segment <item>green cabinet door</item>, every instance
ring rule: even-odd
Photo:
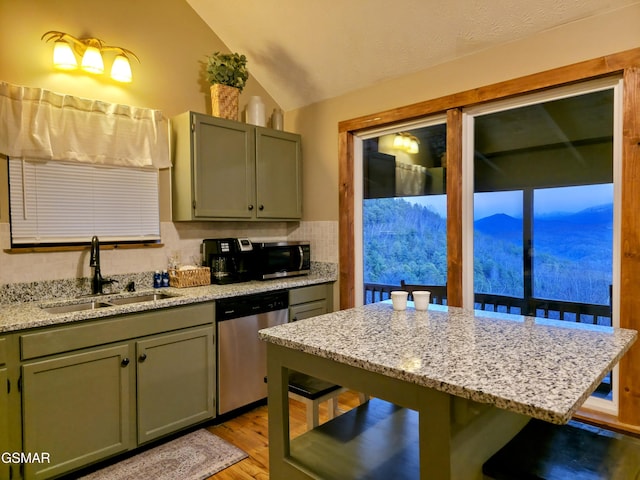
[[[194,218],[250,218],[254,216],[255,202],[254,185],[255,181],[254,162],[254,139],[253,126],[199,114],[194,114],[193,151]]]
[[[25,476],[27,480],[49,478],[117,453],[125,451],[132,446],[130,404],[134,365],[130,363],[130,348],[128,344],[122,344],[22,365],[23,389],[23,452],[49,453],[50,463],[31,463],[25,465]]]
[[[295,134],[263,128],[256,128],[256,196],[257,206],[256,217],[263,219],[298,219],[302,217],[301,186],[301,145],[300,136]]]
[[[8,416],[7,416],[9,404],[8,377],[7,369],[0,367],[0,455],[10,453],[8,430]],[[0,479],[10,478],[10,463],[0,458]]]
[[[159,335],[136,342],[138,386],[138,405],[137,409],[138,427],[138,444],[144,443],[182,428],[213,417],[215,412],[214,401],[215,396],[214,335],[213,326],[191,328],[174,333]]]

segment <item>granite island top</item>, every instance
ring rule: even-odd
[[[51,300],[12,303],[0,305],[0,334],[35,328],[108,317],[124,314],[203,302],[232,297],[307,286],[336,281],[336,276],[330,272],[311,273],[310,275],[262,281],[253,281],[223,285],[213,285],[185,288],[144,289],[133,293],[120,293],[97,296],[86,296],[75,298],[62,298]],[[130,296],[144,295],[148,293],[164,293],[170,297],[159,300],[111,306],[97,309],[66,313],[50,313],[41,307],[51,307],[92,301],[103,301]]]
[[[566,423],[636,340],[638,333],[634,330],[588,325],[530,317],[430,305],[428,311],[415,311],[411,306],[405,311],[394,311],[390,303],[383,302],[332,313],[262,330],[258,333],[264,341],[451,394],[558,424]]]

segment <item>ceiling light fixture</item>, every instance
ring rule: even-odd
[[[87,38],[79,39],[67,33],[56,31],[48,31],[40,38],[46,41],[54,40],[54,49],[53,58],[54,68],[65,70],[73,70],[79,68],[74,52],[81,57],[80,67],[87,72],[94,74],[104,74],[104,67],[103,52],[116,52],[116,56],[113,62],[111,72],[111,78],[119,82],[130,83],[132,79],[132,75],[129,57],[133,57],[139,62],[138,58],[132,51],[119,47],[106,45],[102,40],[95,38]]]
[[[395,135],[393,143],[393,147],[398,149],[403,150],[408,153],[414,154],[419,153],[419,140],[413,135],[404,132],[400,132]]]

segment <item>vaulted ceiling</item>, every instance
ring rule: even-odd
[[[231,51],[247,54],[249,71],[286,111],[331,98],[396,77],[409,74],[498,45],[518,40],[555,27],[636,3],[638,0],[327,0],[260,0],[243,2],[224,0],[186,0]]]

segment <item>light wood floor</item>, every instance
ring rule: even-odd
[[[263,480],[269,480],[267,406],[262,406],[257,408],[221,424],[209,427],[210,431],[246,452],[250,457],[208,478],[210,480],[248,480],[252,479]],[[289,399],[291,437],[293,438],[307,431],[304,403]],[[346,411],[359,405],[358,393],[348,391],[340,395],[338,404],[340,410]],[[320,423],[327,421],[326,401],[320,407]]]

